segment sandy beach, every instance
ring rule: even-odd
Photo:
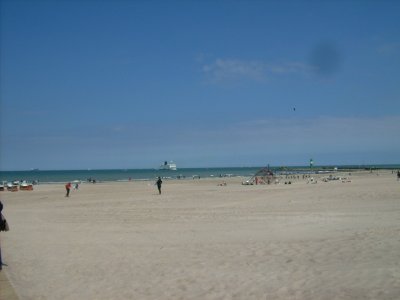
[[[242,178],[226,178],[227,186],[218,186],[222,179],[180,180],[164,180],[162,195],[159,195],[153,181],[83,184],[67,198],[63,184],[36,185],[33,191],[1,192],[0,196],[4,206],[3,212],[10,224],[10,232],[0,234],[3,260],[9,265],[2,269],[20,299],[249,299],[399,299],[400,291],[400,183],[391,171],[375,171],[340,174],[350,180],[324,182],[318,177],[318,184],[311,184],[301,178],[293,180],[291,185],[280,184],[249,186],[241,185]]]

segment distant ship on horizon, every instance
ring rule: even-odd
[[[169,162],[169,164],[166,160],[159,168],[159,170],[171,170],[176,171],[177,169],[177,168],[176,164],[172,161]]]

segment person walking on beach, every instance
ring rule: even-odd
[[[66,191],[66,197],[69,197],[69,195],[71,187],[71,183],[69,182],[65,185]]]
[[[397,179],[399,182],[400,178],[400,170],[398,171],[397,172]]]
[[[160,195],[161,193],[161,188],[162,182],[161,177],[158,177],[158,179],[156,183],[159,193]]]

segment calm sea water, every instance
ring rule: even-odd
[[[105,181],[117,181],[140,180],[152,180],[159,176],[166,178],[176,179],[177,178],[193,178],[193,176],[200,176],[201,178],[223,176],[250,176],[256,172],[260,168],[192,168],[178,169],[177,171],[150,169],[126,169],[104,170],[74,170],[40,171],[0,171],[0,181],[12,181],[16,180],[37,181],[42,183],[65,182],[76,180],[86,181],[89,179],[94,179],[98,182]]]
[[[104,170],[57,170],[47,171],[43,170],[27,171],[0,171],[0,181],[6,181],[10,182],[16,180],[25,180],[29,182],[38,181],[41,183],[52,183],[65,182],[77,180],[85,181],[89,179],[94,179],[99,182],[104,181],[118,181],[139,180],[153,180],[159,176],[172,179],[181,178],[193,178],[193,176],[199,176],[203,178],[226,176],[238,176],[249,177],[255,174],[261,167],[236,167],[232,168],[183,168],[176,171],[149,169],[126,169]],[[340,166],[337,168],[350,169],[378,168],[389,169],[400,169],[400,165],[353,166]],[[281,172],[304,173],[310,172],[310,168],[304,167],[291,167],[283,169],[275,167],[270,168],[275,172]],[[325,170],[333,169],[333,167],[314,167],[312,171]]]

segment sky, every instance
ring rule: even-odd
[[[59,169],[156,168],[165,160],[173,160],[179,167],[287,166],[306,165],[312,157],[315,165],[372,164],[400,164],[400,1],[148,1],[108,0],[35,1],[1,0],[0,29],[0,170]]]

